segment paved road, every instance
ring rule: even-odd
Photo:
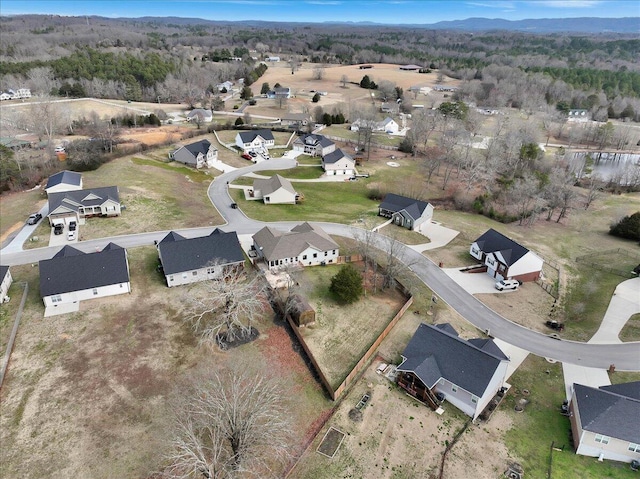
[[[560,361],[593,368],[607,368],[614,363],[617,370],[640,371],[640,343],[606,344],[591,344],[552,339],[545,335],[525,328],[502,317],[468,293],[436,265],[420,253],[402,244],[400,248],[402,260],[434,293],[475,326],[506,342],[529,351],[539,356],[551,358]],[[295,167],[295,159],[275,159],[223,174],[210,185],[208,192],[213,205],[228,222],[220,228],[227,231],[235,230],[239,234],[252,234],[264,227],[265,223],[247,218],[241,210],[231,208],[232,200],[228,193],[228,183],[237,177],[251,171],[285,169]],[[88,252],[104,247],[108,242],[113,241],[125,248],[153,244],[154,240],[162,239],[167,232],[163,231],[85,241],[73,246]],[[34,263],[42,259],[51,258],[59,248],[42,248],[33,250],[6,253],[2,250],[2,263],[9,265]],[[359,228],[335,223],[317,223],[330,234],[351,237],[363,231]],[[211,232],[213,227],[177,230],[188,237],[201,236]],[[268,225],[287,230],[299,222],[275,222]],[[389,239],[380,234],[372,234],[375,244],[380,247]]]

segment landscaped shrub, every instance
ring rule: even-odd
[[[354,266],[350,264],[345,264],[336,275],[332,277],[331,282],[330,290],[340,302],[348,303],[352,303],[358,300],[364,291],[361,274],[356,270]]]
[[[617,223],[611,226],[609,233],[610,234],[618,237],[640,241],[640,211],[628,216],[626,216]]]

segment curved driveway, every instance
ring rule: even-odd
[[[545,335],[528,329],[509,321],[487,307],[450,278],[428,258],[406,246],[402,245],[399,249],[402,261],[437,295],[473,325],[495,337],[540,356],[554,359],[558,361],[594,368],[607,368],[614,363],[617,370],[630,371],[640,371],[640,344],[636,342],[617,344],[594,344],[552,339]],[[215,179],[209,187],[208,194],[213,204],[228,223],[220,229],[244,234],[253,234],[267,224],[262,222],[247,218],[241,210],[231,208],[232,200],[228,193],[228,182],[251,171],[285,169],[295,167],[295,160],[278,159],[263,162],[244,168],[228,172]],[[166,231],[84,241],[73,246],[88,252],[103,247],[110,241],[115,241],[124,248],[152,244],[166,235]],[[42,248],[2,254],[2,263],[10,265],[24,264],[50,258],[57,252],[59,248]],[[347,225],[331,223],[317,223],[330,234],[349,237],[362,233],[361,229]],[[212,231],[213,227],[179,230],[187,237],[205,235]],[[298,222],[275,222],[268,225],[288,230]],[[376,246],[382,246],[389,238],[378,234],[372,234]]]

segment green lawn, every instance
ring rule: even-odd
[[[269,177],[278,174],[283,177],[293,180],[298,179],[318,179],[324,172],[320,166],[301,166],[295,168],[283,170],[263,170],[257,173],[260,175]]]
[[[576,455],[570,445],[570,423],[568,418],[560,414],[560,406],[565,397],[561,363],[551,364],[536,356],[530,355],[510,380],[512,388],[501,408],[508,410],[513,422],[512,428],[505,434],[505,442],[511,454],[523,466],[526,477],[539,478],[547,478],[551,444],[559,448],[565,447],[562,452],[554,451],[552,461],[552,479],[571,479],[575,478],[588,479],[619,479],[636,477],[627,464],[622,464],[610,461],[598,462],[596,458],[590,458]],[[523,397],[522,390],[528,389],[530,393],[527,397],[531,402],[526,405],[524,412],[518,413],[514,411],[516,401]]]
[[[619,335],[620,340],[625,341],[640,341],[640,313],[631,316],[621,331]]]
[[[247,216],[264,221],[324,221],[350,224],[365,215],[377,215],[378,202],[367,198],[367,181],[352,182],[304,183],[296,184],[296,189],[304,194],[304,199],[300,204],[292,205],[268,205],[255,201],[245,201],[243,191],[234,189],[230,190],[230,194]]]

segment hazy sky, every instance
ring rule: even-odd
[[[217,20],[259,20],[313,22],[336,21],[365,21],[396,24],[407,23],[433,23],[444,20],[459,20],[471,17],[501,18],[511,20],[534,18],[597,17],[640,17],[640,0],[634,0],[455,0],[239,0],[86,0],[82,1],[60,0],[0,0],[0,15],[30,13],[70,15],[94,15],[114,17],[169,16],[190,17]]]

